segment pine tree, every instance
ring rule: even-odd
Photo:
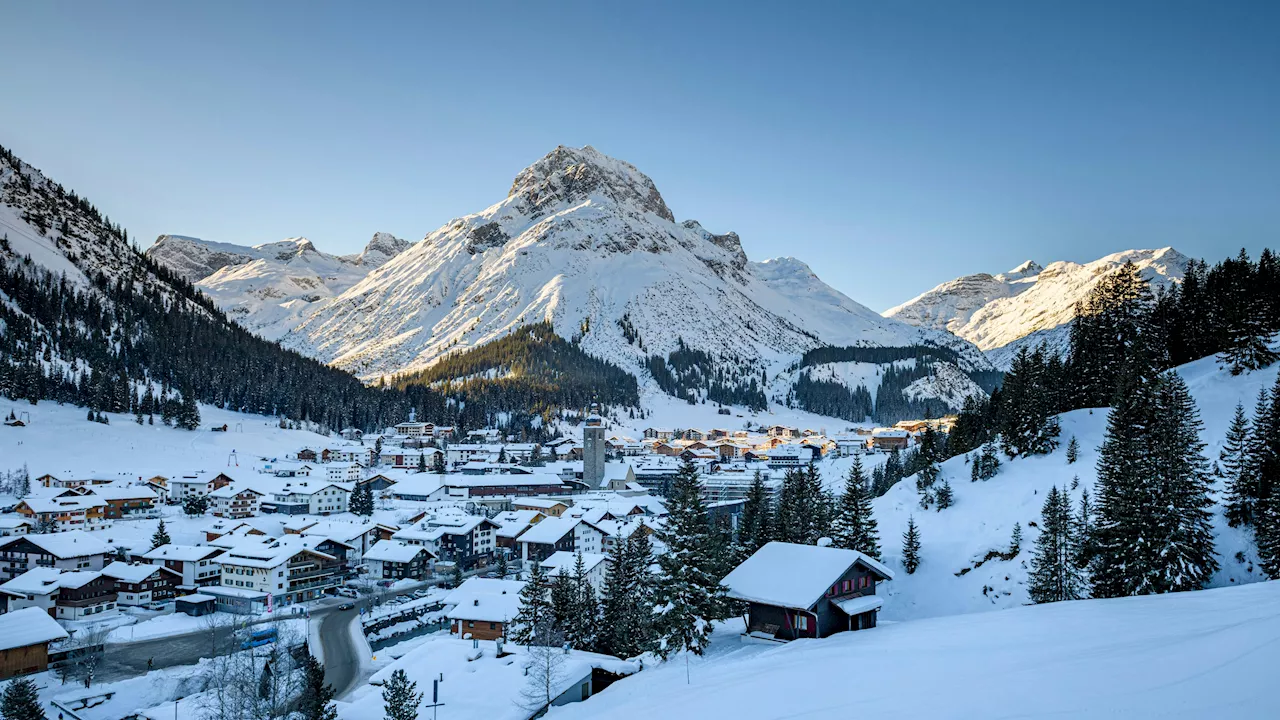
[[[697,470],[691,463],[685,462],[673,480],[668,502],[667,523],[658,536],[669,550],[658,559],[663,575],[658,588],[657,619],[661,641],[658,651],[664,658],[683,650],[699,655],[705,651],[713,622],[727,615],[728,604],[716,573],[715,560],[708,552],[711,545],[709,520],[701,498]]]
[[[152,544],[152,549],[165,545],[170,544],[172,541],[166,529],[164,521],[160,520],[151,540]]]
[[[1277,360],[1277,354],[1269,348],[1268,341],[1273,330],[1268,329],[1267,306],[1248,297],[1237,297],[1229,302],[1220,302],[1219,306],[1227,309],[1223,330],[1225,347],[1218,357],[1221,362],[1229,368],[1232,375],[1237,375],[1269,366]],[[1239,288],[1239,293],[1244,296],[1247,292],[1247,288]]]
[[[351,494],[349,505],[350,511],[354,514],[364,517],[368,517],[372,515],[375,508],[372,488],[370,483],[357,483]]]
[[[914,521],[914,517],[910,515],[907,528],[903,536],[903,566],[908,574],[914,574],[921,561],[919,554],[921,547],[920,532]]]
[[[1199,435],[1201,428],[1198,413],[1182,379],[1175,373],[1145,381],[1131,373],[1122,383],[1108,421],[1107,435],[1099,458],[1099,502],[1091,580],[1093,597],[1114,597],[1195,589],[1202,587],[1217,568],[1210,519],[1210,478]]]
[[[937,510],[939,512],[952,506],[953,502],[953,491],[948,481],[945,478],[942,483],[938,488],[935,494],[935,498],[937,505]]]
[[[1073,464],[1078,460],[1079,447],[1077,439],[1074,435],[1070,438],[1066,451],[1066,457],[1068,464]]]
[[[1022,525],[1016,521],[1012,531],[1009,553],[1011,556],[1015,556],[1019,554],[1021,549],[1021,544],[1023,537]]]
[[[302,720],[337,720],[337,710],[332,702],[335,693],[333,687],[324,681],[324,666],[309,652],[303,663],[303,691],[299,699],[298,710]]]
[[[554,612],[550,598],[550,583],[540,563],[534,561],[532,565],[529,578],[520,592],[520,608],[512,622],[511,641],[518,645],[528,646],[540,643],[542,639],[537,637],[539,629],[551,627],[554,621]]]
[[[871,500],[863,470],[861,459],[856,456],[846,479],[845,489],[837,506],[835,519],[832,526],[832,547],[856,550],[878,560],[880,556],[877,524],[873,514]]]
[[[1273,487],[1270,495],[1259,505],[1257,522],[1254,529],[1260,565],[1272,580],[1280,579],[1280,484]]]
[[[575,625],[579,621],[575,582],[569,573],[562,569],[551,577],[551,603],[554,628],[567,640],[572,633]]]
[[[38,696],[38,686],[29,678],[19,678],[10,681],[5,687],[3,693],[0,697],[0,716],[7,720],[47,720]]]
[[[385,720],[416,720],[418,716],[418,710],[425,694],[416,692],[416,682],[410,682],[404,669],[396,669],[383,685],[382,696],[384,703],[384,714]]]
[[[507,553],[501,551],[498,553],[497,564],[497,573],[501,579],[505,579],[509,573],[509,563]]]
[[[425,454],[420,452],[418,460],[416,469],[418,473],[424,473],[427,471],[427,467],[425,458]]]
[[[595,646],[598,632],[599,606],[595,591],[587,574],[583,553],[579,551],[575,560],[574,572],[572,578],[575,616],[566,633],[566,639],[574,649],[589,650]]]
[[[176,426],[182,429],[191,430],[198,429],[201,421],[201,417],[197,403],[194,390],[189,388],[182,393],[179,411],[175,420]]]
[[[1041,512],[1040,534],[1037,538],[1027,588],[1034,604],[1079,599],[1080,595],[1081,579],[1073,558],[1074,544],[1070,500],[1069,496],[1054,486],[1047,497]]]
[[[1250,469],[1250,438],[1249,425],[1242,405],[1238,403],[1219,456],[1219,466],[1223,479],[1226,496],[1225,501],[1225,516],[1232,527],[1253,524],[1256,499]]]
[[[446,472],[444,457],[444,452],[435,452],[433,456],[432,472],[438,474],[442,474]]]
[[[450,584],[454,588],[460,587],[464,580],[462,567],[460,563],[455,562],[452,571]]]
[[[758,470],[754,474],[752,484],[748,491],[738,526],[739,543],[745,556],[749,556],[772,539],[773,529],[773,514],[769,494],[764,482],[762,473]]]
[[[977,482],[980,478],[980,459],[975,456],[970,464],[971,468],[970,476],[971,482]]]
[[[653,611],[652,585],[650,581],[649,566],[652,560],[650,543],[644,529],[638,527],[629,538],[616,544],[611,556],[601,602],[601,620],[596,649],[598,652],[623,658],[633,657],[649,649]]]
[[[1093,510],[1088,490],[1084,489],[1082,493],[1077,513],[1073,519],[1072,531],[1074,541],[1073,554],[1074,567],[1083,572],[1089,568],[1095,555],[1093,516]]]

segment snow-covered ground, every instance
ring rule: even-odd
[[[1007,608],[1027,603],[1026,579],[1038,530],[1029,523],[1038,522],[1045,495],[1052,486],[1067,489],[1076,508],[1085,487],[1094,496],[1097,452],[1104,439],[1107,411],[1103,409],[1072,411],[1061,416],[1062,429],[1060,449],[1050,455],[1008,461],[1003,457],[999,474],[988,481],[970,482],[970,468],[963,457],[953,458],[940,465],[941,475],[949,481],[954,491],[954,506],[942,511],[920,509],[913,477],[902,481],[873,503],[885,561],[899,573],[893,581],[880,586],[888,597],[881,616],[890,619],[910,619]],[[1202,436],[1208,459],[1216,460],[1237,402],[1250,409],[1259,391],[1274,385],[1280,365],[1237,377],[1218,367],[1215,358],[1206,358],[1177,368],[1193,393],[1205,426]],[[1218,510],[1214,522],[1218,555],[1222,568],[1212,581],[1214,587],[1265,580],[1257,566],[1252,540],[1244,530],[1228,527]],[[901,570],[901,539],[909,517],[914,517],[922,535],[923,563],[913,576]],[[1021,523],[1024,535],[1020,554],[1008,562],[997,558],[974,567],[990,550],[1008,551],[1014,523]],[[844,459],[821,465],[828,487],[841,477],[850,460]],[[1066,463],[1066,444],[1075,435],[1081,449],[1076,464]],[[1243,564],[1235,559],[1237,551],[1246,559]],[[1079,486],[1072,491],[1071,484],[1078,476]]]
[[[716,638],[729,648],[709,660],[691,663],[689,683],[682,659],[648,669],[613,686],[584,703],[551,709],[549,720],[629,718],[714,718],[757,719],[851,717],[898,718],[1274,718],[1279,707],[1274,692],[1274,671],[1280,664],[1280,581],[1249,586],[1155,596],[1049,604],[981,614],[884,624],[874,630],[839,634],[823,640],[802,640],[778,647],[744,645],[735,637]]]

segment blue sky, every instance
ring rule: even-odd
[[[1027,259],[1085,261],[1126,248],[1168,246],[1211,259],[1280,242],[1280,2],[993,2],[695,3],[4,3],[0,8],[5,72],[0,72],[0,142],[94,202],[146,246],[162,232],[251,245],[304,234],[332,253],[356,251],[379,229],[415,240],[454,217],[477,211],[502,198],[516,172],[559,144],[592,146],[636,165],[654,179],[678,219],[696,218],[713,232],[738,231],[751,259],[793,254],[854,299],[880,311],[960,273],[1004,271]]]

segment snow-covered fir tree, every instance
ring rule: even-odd
[[[914,517],[910,515],[907,528],[903,535],[903,553],[902,560],[904,568],[908,574],[913,574],[919,566],[921,561],[920,555],[921,545],[920,531],[914,521]]]
[[[1043,603],[1079,599],[1082,581],[1073,557],[1075,544],[1070,496],[1054,486],[1050,491],[1041,510],[1040,532],[1036,539],[1031,569],[1028,579],[1028,590],[1031,600],[1036,603]]]
[[[873,513],[870,493],[860,457],[855,456],[846,479],[844,491],[838,502],[831,532],[832,547],[856,550],[878,560],[880,556],[878,529]]]
[[[403,669],[396,669],[383,685],[382,696],[384,703],[384,714],[385,720],[417,720],[419,708],[425,694],[417,692],[416,682],[410,681],[407,675]]]
[[[1182,379],[1175,372],[1147,380],[1129,372],[1116,396],[1100,457],[1098,472],[1099,502],[1091,580],[1093,597],[1112,597],[1201,589],[1218,567],[1210,521],[1209,474],[1199,434],[1202,429],[1198,413]]]
[[[952,506],[954,502],[953,490],[948,480],[944,478],[936,490],[935,494],[936,508],[939,512]]]
[[[332,685],[326,684],[324,666],[309,652],[302,662],[303,680],[302,692],[297,705],[297,710],[301,720],[337,720],[338,716],[336,708],[332,702],[335,692]]]
[[[551,591],[550,582],[540,563],[533,562],[528,580],[520,592],[520,604],[518,612],[512,621],[512,630],[509,638],[514,644],[527,646],[537,644],[546,639],[538,637],[540,628],[554,628],[554,611],[550,597]]]
[[[755,473],[745,501],[738,525],[738,542],[744,556],[748,556],[773,539],[773,510],[768,490],[765,485],[762,472],[758,470]]]
[[[170,544],[172,541],[167,531],[164,521],[160,520],[154,533],[151,539],[152,549],[165,545]]]
[[[44,712],[39,697],[39,688],[31,678],[19,678],[8,681],[0,695],[0,716],[7,720],[47,720]]]
[[[815,466],[811,464],[803,468],[793,468],[786,472],[780,493],[774,520],[774,532],[776,539],[797,544],[814,544],[828,533],[833,510],[830,498],[823,489],[820,476]]]
[[[1250,457],[1250,429],[1243,406],[1238,403],[1219,455],[1219,471],[1223,480],[1225,495],[1224,514],[1230,526],[1252,525],[1254,521],[1257,491],[1253,486]]]
[[[668,501],[668,513],[666,525],[657,535],[667,547],[667,552],[658,558],[662,574],[658,587],[655,615],[661,642],[657,651],[665,657],[680,651],[688,651],[700,655],[706,650],[713,621],[725,617],[727,606],[724,591],[716,574],[715,559],[709,554],[711,529],[706,510],[701,498],[697,469],[689,462],[684,462],[673,481]]]
[[[653,627],[654,585],[650,567],[652,563],[652,548],[645,528],[637,528],[626,540],[617,542],[611,555],[601,601],[601,619],[596,648],[598,652],[624,658],[633,657],[653,648]]]
[[[1069,441],[1066,450],[1066,459],[1069,464],[1073,464],[1078,460],[1079,446],[1077,438],[1073,435]]]

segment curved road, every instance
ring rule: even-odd
[[[334,688],[336,698],[342,698],[353,689],[358,679],[361,662],[360,655],[367,653],[367,647],[357,648],[353,640],[351,625],[360,617],[357,608],[345,611],[335,610],[327,613],[320,619],[319,636],[323,652],[325,676],[325,681]],[[356,604],[358,608],[369,605],[369,600],[363,600]]]

